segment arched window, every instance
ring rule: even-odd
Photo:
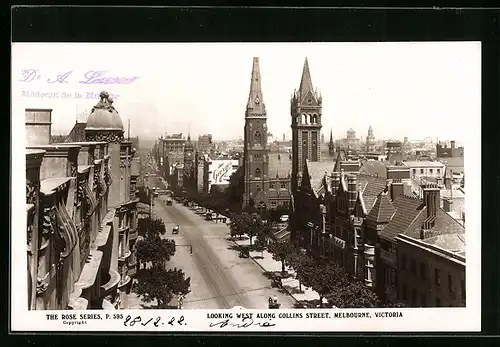
[[[256,190],[259,191],[261,190],[260,185],[256,185]]]
[[[255,168],[255,176],[256,178],[260,178],[261,176],[261,171],[258,167],[256,170]]]
[[[315,119],[314,115],[309,115],[310,119],[310,123],[313,124],[315,124]]]
[[[307,119],[308,118],[306,114],[304,114],[302,115],[303,119],[303,124],[308,124]]]
[[[296,124],[300,124],[300,116],[296,116]]]
[[[312,117],[312,122],[315,124],[319,123],[318,122],[318,116],[317,114],[313,114]]]
[[[261,144],[261,135],[259,131],[256,131],[254,134],[254,142],[257,144]]]

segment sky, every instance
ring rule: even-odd
[[[242,138],[245,111],[249,90],[253,57],[259,57],[263,97],[267,112],[269,131],[281,140],[283,132],[291,140],[290,96],[299,86],[304,60],[308,58],[313,84],[323,98],[323,132],[328,140],[331,128],[335,139],[344,138],[349,127],[365,138],[370,125],[377,139],[402,139],[406,135],[411,141],[430,137],[434,139],[464,141],[468,132],[464,122],[481,117],[481,55],[479,42],[436,42],[432,43],[341,43],[183,44],[136,43],[132,44],[42,43],[14,43],[12,51],[13,102],[21,112],[26,108],[52,108],[52,134],[68,134],[80,113],[93,107],[98,101],[98,93],[104,89],[114,96],[114,105],[122,117],[125,129],[130,119],[130,135],[153,139],[165,133],[182,132],[196,138],[199,134],[211,133],[216,141]],[[107,78],[106,84],[98,83],[100,78]]]

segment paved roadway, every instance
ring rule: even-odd
[[[282,294],[276,289],[271,287],[271,281],[264,276],[263,271],[253,260],[239,258],[238,252],[228,248],[234,243],[227,240],[229,229],[225,224],[205,220],[187,207],[174,201],[170,207],[165,204],[166,196],[161,196],[155,199],[154,213],[164,221],[167,227],[167,238],[174,239],[177,245],[191,245],[193,252],[192,256],[188,247],[180,246],[169,262],[170,266],[183,269],[187,276],[191,277],[191,291],[186,297],[184,303],[184,309],[228,309],[238,305],[250,309],[260,309],[267,308],[268,297],[276,295],[283,308],[292,308],[295,300],[286,294]],[[180,234],[172,235],[172,229],[177,223],[180,227]]]

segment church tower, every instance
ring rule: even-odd
[[[263,209],[267,208],[267,196],[266,191],[268,183],[268,159],[267,136],[268,132],[266,111],[261,88],[261,80],[259,64],[259,58],[254,56],[251,78],[250,90],[245,115],[244,138],[244,185],[243,208],[252,204],[259,209]]]
[[[295,192],[304,166],[307,160],[312,161],[320,161],[321,150],[320,141],[320,136],[322,125],[321,121],[322,107],[322,97],[314,90],[311,77],[307,58],[306,57],[303,69],[299,90],[295,90],[291,99],[291,117],[292,139],[292,192]]]
[[[184,169],[183,174],[184,172],[183,183],[184,187],[193,187],[194,175],[194,160],[195,162],[194,154],[195,156],[194,150],[194,146],[192,142],[189,133],[187,139],[184,149]]]
[[[329,153],[330,156],[334,156],[335,152],[335,147],[333,137],[332,129],[330,129],[330,139],[328,147]]]

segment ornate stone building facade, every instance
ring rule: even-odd
[[[136,237],[137,215],[135,193],[130,167],[133,154],[128,143],[123,141],[123,126],[119,115],[112,105],[112,101],[106,92],[101,92],[99,101],[92,111],[85,129],[86,142],[60,143],[50,143],[51,110],[26,110],[27,145],[26,154],[26,178],[28,276],[28,305],[31,310],[58,309],[110,309],[127,308],[127,297],[132,285],[131,277],[135,269],[134,244]]]

